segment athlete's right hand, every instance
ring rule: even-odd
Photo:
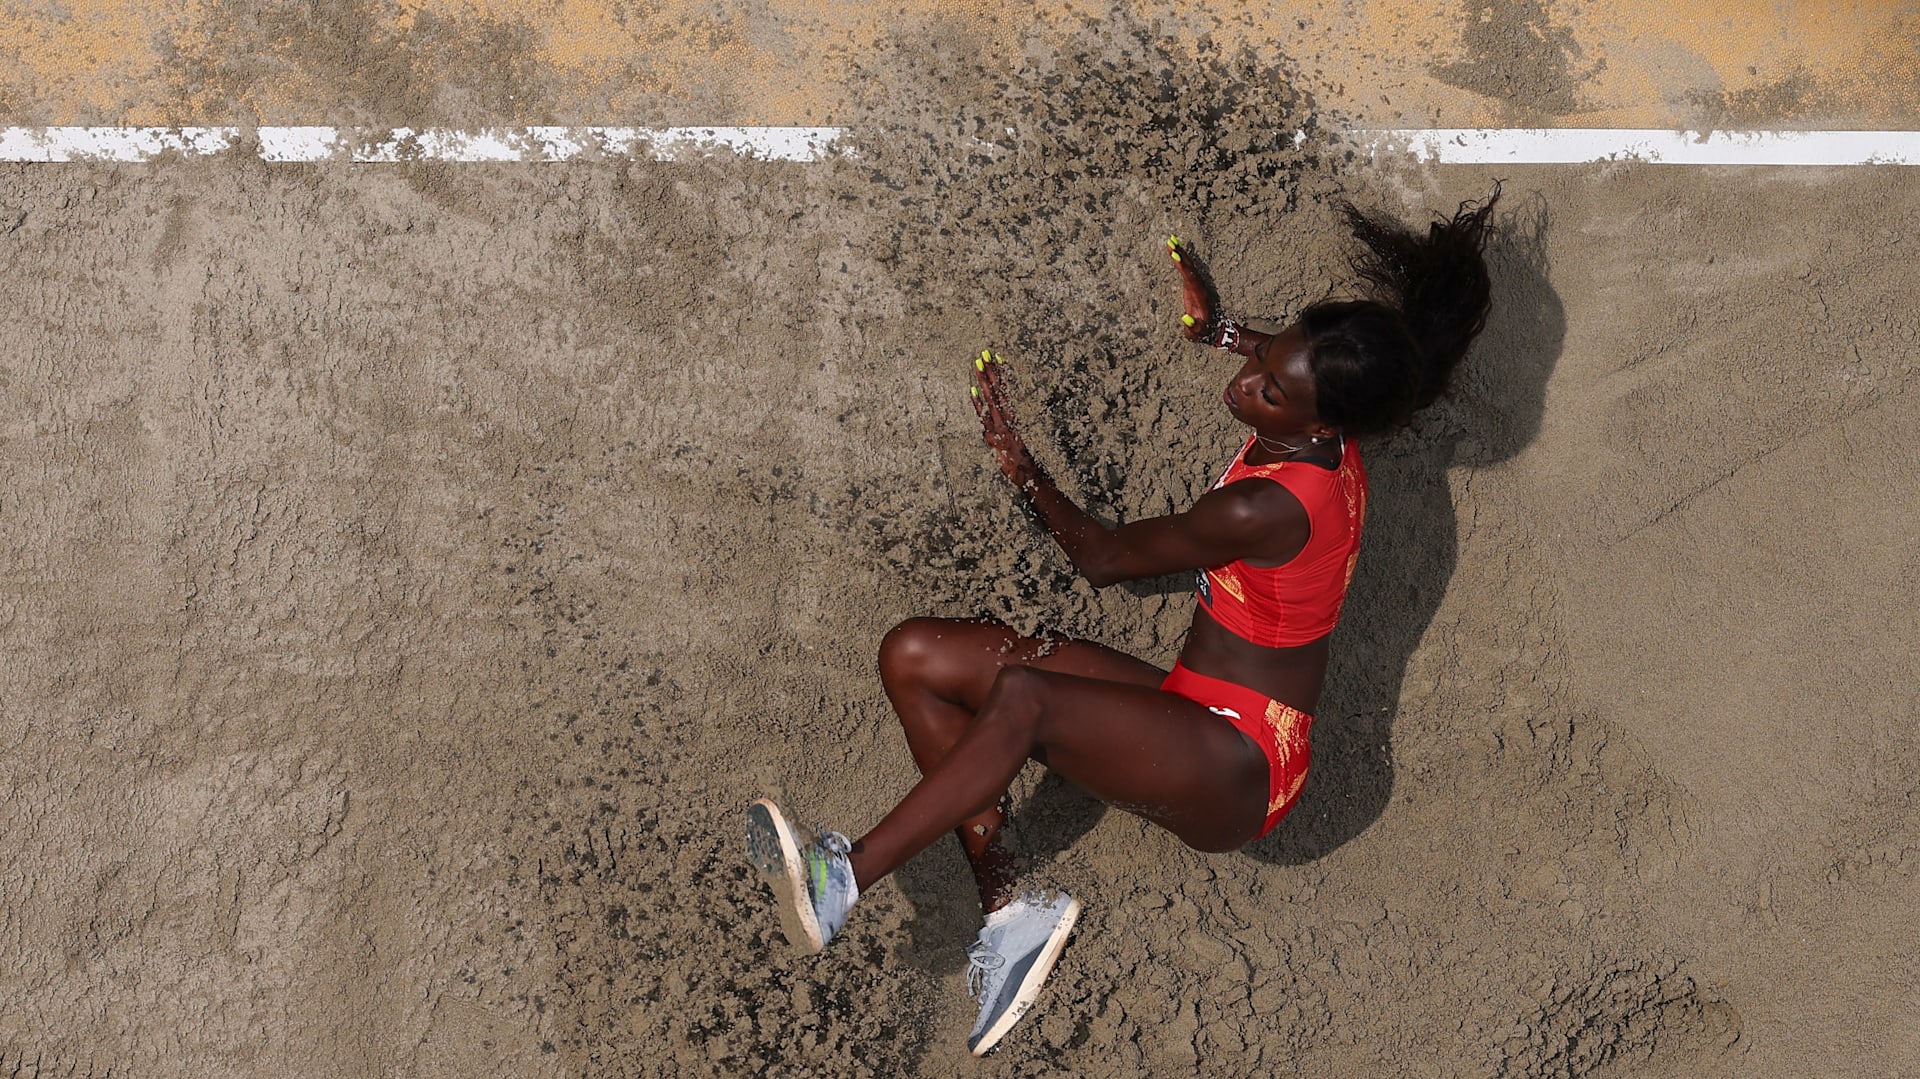
[[[1183,294],[1184,312],[1181,320],[1183,336],[1190,340],[1202,340],[1210,333],[1214,319],[1215,305],[1212,291],[1201,277],[1190,256],[1190,252],[1177,236],[1168,236],[1167,247],[1181,278]]]
[[[982,422],[984,439],[994,453],[999,468],[1009,481],[1023,491],[1029,490],[1038,477],[1038,466],[1015,427],[1001,378],[1005,368],[1004,360],[989,350],[984,350],[973,362],[975,373],[971,395],[975,410]]]

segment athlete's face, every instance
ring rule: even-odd
[[[1250,357],[1229,383],[1223,396],[1231,415],[1266,437],[1292,442],[1304,437],[1327,439],[1338,434],[1318,418],[1307,338],[1301,328],[1294,325],[1271,339],[1257,356]]]

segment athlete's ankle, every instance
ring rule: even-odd
[[[871,873],[869,860],[863,839],[851,841],[847,856],[856,886],[863,895],[878,880],[878,875]]]
[[[969,857],[983,914],[990,913],[1004,906],[1018,895],[1015,858],[1004,848],[995,843],[991,848],[977,853],[969,852]]]
[[[1017,897],[1018,891],[1011,881],[997,881],[980,883],[979,890],[980,905],[983,915],[991,914],[1005,907]]]

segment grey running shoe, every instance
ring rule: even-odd
[[[973,1056],[985,1055],[1027,1013],[1062,950],[1078,916],[1081,904],[1063,892],[1047,896],[1027,891],[992,915],[969,950],[969,991],[980,1000],[980,1014],[968,1041]]]
[[[750,858],[772,886],[778,899],[783,931],[792,946],[817,954],[839,930],[859,893],[848,857],[849,841],[838,832],[819,833],[794,827],[771,800],[759,799],[747,811],[746,836]]]

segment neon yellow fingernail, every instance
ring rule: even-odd
[[[1195,325],[1196,321],[1190,314],[1183,314],[1180,319],[1184,325],[1191,326]]]
[[[1172,257],[1174,261],[1178,262],[1182,261],[1181,256],[1177,251],[1172,251]]]
[[[981,356],[981,360],[989,360],[991,356],[990,350],[983,349]]]
[[[970,388],[970,393],[972,397],[977,398],[979,397],[979,389],[976,385]]]
[[[984,371],[985,363],[984,359],[975,359],[974,364],[977,371]]]
[[[1177,235],[1170,235],[1168,242],[1170,246],[1177,246],[1179,242]]]

